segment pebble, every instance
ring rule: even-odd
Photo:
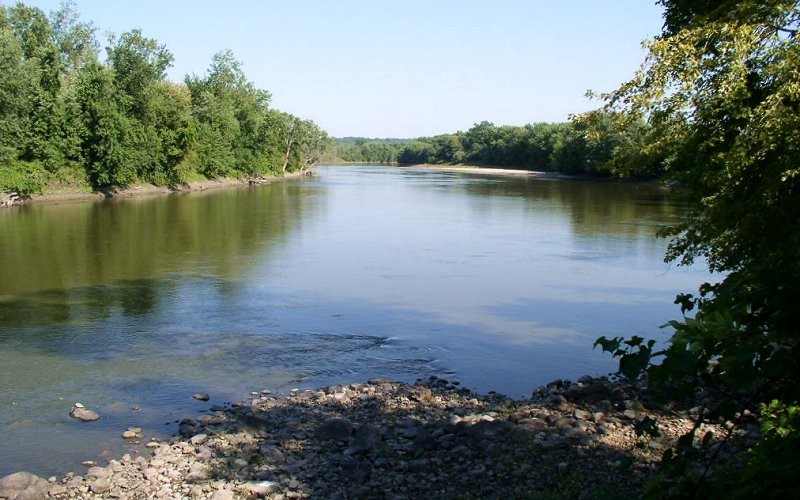
[[[193,395],[194,400],[205,401],[209,401],[210,397],[211,396],[207,393],[198,393]]]

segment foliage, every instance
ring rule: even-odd
[[[452,164],[463,163],[494,167],[508,167],[575,174],[634,176],[657,176],[660,172],[660,157],[654,156],[646,159],[639,153],[647,125],[643,120],[633,121],[626,127],[617,127],[610,113],[601,110],[579,116],[569,123],[536,123],[523,126],[497,126],[487,121],[480,122],[465,132],[420,138],[400,144],[395,157],[400,164],[430,163],[435,164]]]
[[[140,181],[164,185],[182,184],[201,173],[207,177],[257,177],[302,169],[314,163],[328,146],[327,135],[313,123],[269,108],[270,94],[247,81],[240,64],[229,50],[215,55],[205,78],[189,77],[181,85],[165,79],[173,57],[166,47],[135,29],[117,36],[109,35],[106,63],[99,61],[94,27],[78,19],[74,4],[68,2],[47,17],[40,9],[19,3],[11,7],[0,6],[0,150],[0,177],[2,188],[27,193],[37,192],[80,166],[93,187],[124,186]]]
[[[4,165],[0,170],[0,193],[4,192],[15,193],[21,196],[29,196],[35,194],[40,194],[43,190],[45,182],[47,178],[47,173],[39,164],[28,162],[17,161],[10,164]]]
[[[349,137],[344,138],[337,138],[332,144],[331,156],[337,161],[349,163],[368,163],[389,164],[397,162],[398,151],[409,140],[397,139],[372,139]]]
[[[686,317],[668,324],[675,331],[665,348],[653,351],[653,344],[602,338],[595,344],[619,357],[631,376],[646,372],[649,383],[665,401],[692,402],[699,393],[704,407],[697,422],[738,421],[744,410],[760,411],[765,428],[744,473],[725,476],[750,496],[794,489],[798,484],[788,472],[799,467],[796,401],[800,400],[800,341],[798,337],[800,286],[800,170],[796,167],[800,144],[800,46],[796,35],[800,24],[800,9],[794,1],[687,2],[683,0],[664,0],[666,25],[662,36],[647,43],[649,56],[636,76],[609,96],[606,110],[621,118],[616,125],[632,120],[648,121],[646,154],[663,156],[667,176],[688,186],[693,208],[683,222],[663,232],[672,238],[666,260],[688,264],[700,258],[722,277],[720,283],[701,285],[698,296],[683,294],[676,299]],[[664,459],[665,480],[682,479],[683,494],[710,491],[719,484],[711,480],[713,467],[695,468],[704,455],[698,451],[692,430]]]

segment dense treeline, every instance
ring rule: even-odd
[[[523,126],[498,126],[486,121],[477,124],[465,132],[418,138],[412,140],[338,139],[336,143],[336,157],[345,162],[359,162],[417,164],[466,164],[493,167],[507,167],[574,174],[600,174],[634,176],[659,176],[663,170],[662,158],[656,155],[648,156],[641,154],[643,141],[647,134],[647,128],[644,121],[633,121],[623,128],[611,126],[617,121],[613,115],[604,111],[596,111],[574,118],[571,122],[557,123],[536,123]]]
[[[455,164],[462,163],[474,165],[517,168],[575,174],[600,174],[654,176],[661,174],[661,162],[659,157],[648,158],[637,153],[646,128],[643,122],[635,122],[625,129],[611,129],[612,117],[602,110],[577,117],[570,122],[558,123],[536,123],[523,126],[498,126],[486,121],[477,124],[468,131],[417,139],[403,145],[398,152],[397,161],[402,164]]]
[[[366,163],[389,164],[396,163],[399,149],[410,140],[404,139],[372,139],[356,137],[335,138],[333,156],[338,162],[353,163]]]
[[[297,170],[315,162],[328,145],[328,136],[312,122],[269,108],[270,94],[249,82],[230,50],[215,55],[205,76],[188,75],[183,83],[172,83],[165,76],[174,59],[165,46],[135,30],[109,37],[105,62],[101,62],[99,47],[92,24],[80,21],[73,4],[67,3],[49,16],[39,9],[19,3],[11,7],[0,6],[0,166],[0,189],[28,194],[42,191],[46,185],[58,182],[86,182],[94,188],[124,186],[140,181],[163,185],[179,185],[198,177],[261,177]]]

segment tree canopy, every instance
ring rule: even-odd
[[[666,259],[686,264],[701,259],[721,277],[719,283],[702,285],[698,296],[680,295],[676,301],[687,315],[684,321],[671,323],[674,333],[666,348],[657,352],[652,342],[599,339],[598,343],[621,357],[621,365],[633,376],[645,369],[649,381],[665,399],[685,401],[701,392],[714,397],[700,420],[740,422],[744,410],[760,411],[764,430],[744,475],[735,477],[744,496],[767,490],[772,494],[797,492],[796,456],[786,462],[799,445],[800,357],[800,307],[800,168],[800,46],[797,35],[800,24],[800,9],[795,1],[763,0],[689,2],[682,0],[663,0],[665,23],[663,34],[647,43],[648,58],[634,77],[606,97],[606,110],[615,113],[617,127],[634,120],[647,120],[647,152],[665,157],[666,176],[687,186],[693,207],[684,221],[664,233],[672,238]],[[694,448],[688,438],[665,463],[680,471],[696,493],[716,484],[691,466]]]
[[[105,51],[107,61],[101,61],[93,25],[80,21],[73,4],[68,2],[49,16],[39,9],[18,3],[10,7],[0,5],[0,156],[0,190],[29,194],[42,191],[46,185],[61,182],[84,182],[95,188],[110,186],[123,187],[138,181],[177,186],[196,176],[262,177],[301,169],[315,162],[328,145],[327,135],[312,122],[269,108],[270,94],[247,80],[240,64],[229,50],[216,54],[205,77],[189,76],[181,83],[170,82],[165,76],[174,59],[168,48],[136,29],[109,37]]]

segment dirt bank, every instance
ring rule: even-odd
[[[244,187],[254,184],[265,184],[278,181],[312,175],[315,170],[306,170],[287,174],[278,177],[260,178],[256,180],[225,178],[192,182],[177,188],[140,183],[121,189],[114,188],[105,190],[89,191],[85,189],[68,187],[51,190],[43,194],[25,198],[9,197],[7,205],[11,206],[34,203],[39,204],[55,204],[99,201],[111,198],[121,199],[165,195],[184,192],[193,192]]]

